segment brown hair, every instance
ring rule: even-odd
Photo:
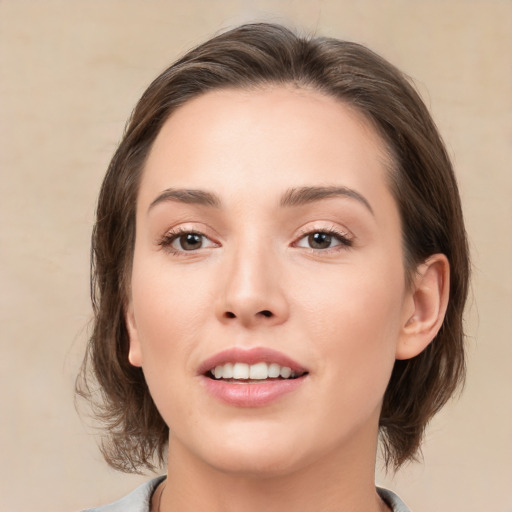
[[[467,244],[457,185],[449,158],[436,128],[420,97],[403,74],[382,58],[363,46],[330,38],[300,37],[282,26],[267,24],[249,24],[217,36],[189,52],[154,80],[135,107],[122,140],[110,164],[101,189],[92,240],[91,287],[94,321],[93,331],[77,385],[79,395],[94,398],[90,382],[98,381],[100,395],[96,411],[105,424],[108,433],[101,447],[109,465],[127,472],[154,467],[155,457],[162,463],[169,430],[153,403],[141,369],[131,365],[128,360],[129,341],[123,311],[127,296],[135,238],[135,210],[139,181],[151,146],[165,121],[180,105],[205,92],[221,88],[251,88],[273,84],[293,84],[318,90],[352,106],[370,121],[386,143],[390,158],[390,186],[401,215],[406,274],[410,277],[419,263],[434,253],[445,253],[451,265],[449,306],[441,329],[434,341],[414,359],[396,361],[384,399],[380,420],[381,436],[386,462],[397,468],[417,454],[425,427],[463,381],[465,372],[462,317],[468,289],[469,267]]]

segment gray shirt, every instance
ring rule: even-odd
[[[86,510],[82,512],[150,512],[151,497],[156,488],[165,478],[165,475],[154,479],[138,487],[134,491],[117,501],[110,504]],[[382,488],[377,488],[377,491],[380,496],[394,512],[411,512],[397,495],[390,491]]]

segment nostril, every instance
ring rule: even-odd
[[[269,310],[262,310],[257,313],[256,316],[262,316],[267,318],[274,317],[274,314]],[[236,314],[230,311],[227,311],[223,313],[224,318],[230,319],[234,319],[238,317]]]

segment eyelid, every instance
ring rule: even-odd
[[[204,229],[198,229],[194,227],[182,226],[179,226],[168,229],[155,243],[162,249],[175,255],[181,256],[194,255],[203,250],[218,247],[220,247],[221,244],[213,240],[212,237],[206,234]],[[194,234],[200,236],[210,244],[206,247],[202,245],[199,249],[186,250],[174,248],[172,245],[181,236],[187,234]]]
[[[352,247],[355,236],[348,230],[332,225],[327,226],[315,225],[314,224],[310,227],[303,227],[299,230],[299,234],[295,239],[292,245],[300,248],[309,249],[310,251],[326,253],[332,251],[337,251],[346,249]],[[332,247],[324,249],[318,249],[310,247],[305,247],[297,245],[300,241],[314,233],[324,233],[336,238],[340,243]]]

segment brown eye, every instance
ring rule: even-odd
[[[186,251],[189,251],[199,249],[203,246],[203,236],[199,234],[195,233],[185,233],[176,238],[173,244],[177,244],[179,247],[176,248]]]
[[[308,243],[310,248],[317,249],[325,249],[330,248],[332,240],[332,236],[326,233],[322,232],[316,232],[308,235]]]
[[[294,244],[295,246],[320,251],[326,251],[330,249],[341,249],[353,246],[352,245],[352,240],[346,235],[336,231],[328,230],[323,231],[313,231],[306,233]]]
[[[219,244],[213,241],[205,235],[199,232],[176,229],[173,233],[173,231],[166,233],[158,243],[163,248],[172,254],[177,255],[200,250],[219,247]]]

